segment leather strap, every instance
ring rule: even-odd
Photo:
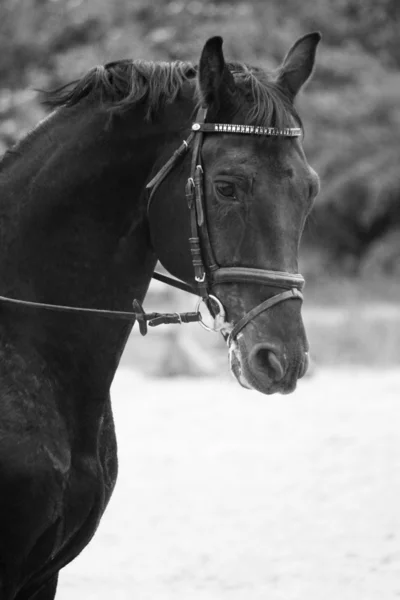
[[[204,171],[202,165],[201,154],[201,150],[203,139],[203,134],[197,131],[198,141],[193,149],[192,172],[192,177],[194,182],[198,230],[201,241],[201,247],[204,264],[208,273],[216,271],[219,267],[213,251],[209,235],[209,230],[207,222],[207,217],[204,199]],[[197,116],[197,121],[202,125],[206,117],[207,109],[199,109]]]
[[[85,307],[79,307],[64,305],[57,305],[32,301],[16,299],[4,296],[0,296],[0,302],[5,304],[28,308],[50,310],[48,311],[90,315],[133,322],[138,320],[142,334],[145,335],[146,331],[145,324],[147,323],[153,327],[162,324],[180,324],[184,323],[197,322],[201,320],[201,316],[198,312],[178,313],[146,313],[138,300],[133,300],[133,305],[134,311],[121,311],[101,309],[96,309]]]
[[[268,127],[234,124],[212,123],[201,122],[198,118],[192,125],[192,130],[196,132],[215,133],[224,133],[241,134],[282,137],[300,137],[302,134],[302,130],[300,127],[292,128],[284,128]]]
[[[189,241],[195,277],[199,295],[205,300],[208,296],[208,283],[206,269],[204,262],[203,248],[200,242],[201,231],[204,226],[204,209],[202,179],[202,168],[200,162],[200,150],[203,139],[203,134],[196,132],[196,136],[194,140],[190,174],[186,186],[186,196],[190,217],[190,226],[191,234]],[[197,116],[197,120],[202,123],[205,120],[207,112],[206,108],[201,107],[198,111]]]
[[[159,186],[165,178],[172,170],[175,166],[177,162],[185,156],[189,149],[195,135],[193,131],[187,139],[183,141],[181,145],[173,154],[170,158],[150,181],[146,186],[146,188],[149,192],[147,211],[148,212],[153,198],[156,191]]]
[[[291,289],[271,297],[266,300],[245,314],[236,324],[230,333],[228,339],[228,346],[237,336],[242,329],[251,321],[259,315],[280,302],[290,299],[298,299],[303,300],[303,295],[298,289],[294,288]]]
[[[152,278],[166,284],[176,288],[194,295],[198,296],[197,291],[193,287],[186,283],[182,281],[155,271],[152,276]]]
[[[212,274],[212,278],[213,284],[228,283],[252,283],[284,288],[297,288],[301,290],[304,288],[305,280],[301,274],[293,274],[286,272],[243,267],[222,267]]]
[[[270,271],[262,269],[258,269],[238,267],[222,267],[212,274],[212,285],[227,283],[249,283],[265,285],[272,287],[286,288],[290,289],[295,288],[302,290],[305,284],[304,278],[299,274],[292,274],[284,272]],[[199,296],[198,292],[190,285],[176,278],[154,271],[153,278],[161,282],[181,290]]]

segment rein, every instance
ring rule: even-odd
[[[138,300],[133,300],[133,311],[118,311],[59,305],[16,299],[0,295],[0,302],[11,305],[37,309],[76,314],[87,314],[107,318],[138,322],[140,333],[146,335],[148,326],[153,327],[163,324],[179,324],[197,322],[210,331],[219,331],[228,329],[223,305],[218,298],[210,293],[214,285],[229,283],[255,283],[279,288],[287,290],[269,298],[255,307],[243,316],[233,327],[229,326],[228,344],[235,339],[242,329],[257,316],[280,302],[290,299],[303,299],[302,291],[305,281],[302,275],[278,271],[244,267],[222,267],[218,265],[214,255],[207,226],[204,197],[203,169],[201,159],[201,148],[204,134],[239,134],[264,136],[297,137],[301,135],[301,128],[286,128],[264,127],[243,125],[206,123],[207,108],[201,107],[198,111],[191,133],[166,163],[146,186],[149,193],[147,211],[149,213],[154,196],[158,188],[175,166],[187,153],[191,148],[192,152],[191,171],[185,187],[185,194],[190,217],[191,236],[189,240],[194,276],[194,286],[155,271],[152,276],[156,280],[200,297],[196,311],[183,313],[146,313]],[[213,328],[205,324],[199,309],[203,301],[214,318]]]
[[[200,311],[181,313],[160,313],[154,312],[146,314],[139,300],[133,300],[133,311],[120,311],[61,305],[50,304],[16,299],[4,296],[0,296],[0,300],[2,303],[36,309],[38,308],[55,312],[60,312],[78,314],[87,314],[100,317],[128,321],[133,322],[137,321],[139,325],[139,330],[142,335],[146,335],[147,331],[147,325],[153,327],[164,324],[179,324],[203,321]]]

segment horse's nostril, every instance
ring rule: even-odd
[[[250,360],[252,368],[259,373],[261,372],[265,373],[270,380],[276,383],[283,379],[285,373],[284,368],[277,356],[270,348],[269,346],[264,346],[256,349],[253,353]]]

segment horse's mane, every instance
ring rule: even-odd
[[[50,107],[73,106],[89,95],[96,94],[100,102],[111,112],[123,111],[143,101],[147,107],[146,118],[150,120],[165,104],[172,103],[178,95],[184,83],[195,79],[198,67],[189,62],[156,62],[140,60],[123,60],[90,69],[81,79],[69,83],[53,91],[45,92],[44,103]],[[282,127],[289,126],[294,120],[301,125],[300,118],[292,104],[274,81],[272,76],[261,69],[240,63],[229,63],[227,66],[234,76],[237,87],[244,93],[252,107],[247,116],[247,123],[260,125]]]

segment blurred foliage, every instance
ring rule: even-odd
[[[337,269],[351,271],[398,271],[400,252],[400,102],[400,46],[398,39],[400,20],[400,3],[396,0],[273,0],[222,1],[214,0],[118,0],[112,3],[107,0],[0,0],[0,152],[4,150],[34,125],[44,113],[33,89],[54,87],[78,77],[95,64],[126,57],[160,60],[177,59],[197,61],[204,41],[211,35],[220,34],[225,38],[225,54],[229,59],[275,67],[298,36],[315,29],[324,33],[314,80],[298,103],[306,126],[305,152],[322,178],[322,191],[308,224],[305,236],[305,249],[314,273]]]

